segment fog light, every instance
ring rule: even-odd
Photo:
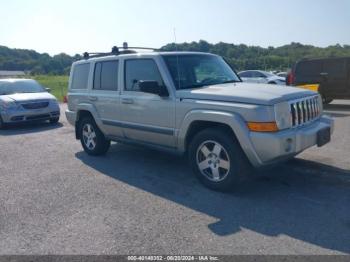
[[[287,152],[287,153],[291,151],[293,146],[292,143],[293,145],[293,139],[289,138],[285,140],[285,152]]]

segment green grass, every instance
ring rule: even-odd
[[[43,86],[51,89],[51,93],[60,101],[62,102],[63,101],[63,97],[67,94],[69,76],[65,76],[45,75],[39,75],[31,77],[37,81]]]

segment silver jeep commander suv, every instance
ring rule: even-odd
[[[330,137],[333,130],[333,120],[322,115],[322,101],[317,93],[303,89],[248,83],[243,83],[231,67],[219,56],[205,53],[185,52],[139,52],[125,47],[122,51],[115,47],[112,53],[92,56],[86,53],[84,60],[75,62],[72,66],[69,84],[67,118],[70,123],[75,126],[76,138],[80,140],[85,151],[90,155],[101,155],[107,152],[112,141],[146,145],[154,148],[188,155],[191,167],[202,183],[214,190],[228,190],[245,177],[252,167],[259,167],[290,158],[314,145],[322,146],[330,141]]]

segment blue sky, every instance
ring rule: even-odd
[[[216,43],[221,41],[238,44],[243,43],[248,45],[271,46],[280,46],[293,41],[325,47],[336,43],[345,44],[350,44],[350,0],[293,0],[289,1],[265,0],[147,0],[98,0],[10,0],[0,1],[1,18],[0,29],[0,45],[12,47],[33,49],[39,52],[47,52],[52,55],[62,52],[70,54],[81,53],[85,51],[109,51],[112,45],[119,45],[126,40],[131,45],[158,47],[174,41],[174,28],[176,28],[177,42],[205,40],[212,43]]]

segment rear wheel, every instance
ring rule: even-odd
[[[234,186],[245,179],[249,173],[250,169],[250,165],[245,155],[237,141],[230,133],[220,129],[214,128],[209,128],[198,133],[193,139],[189,146],[188,154],[191,167],[198,178],[204,185],[211,189],[219,191],[228,191],[234,189]]]
[[[110,146],[110,140],[107,140],[101,131],[98,127],[95,122],[91,117],[86,117],[88,118],[85,118],[80,121],[79,130],[80,140],[85,152],[90,155],[98,156],[99,155],[104,155],[108,150]]]

